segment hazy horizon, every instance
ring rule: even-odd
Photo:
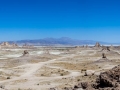
[[[110,0],[108,1],[102,0],[54,0],[7,0],[2,1],[4,0],[0,1],[0,13],[1,11],[0,18],[0,41],[22,40],[27,39],[40,39],[48,37],[57,38],[64,37],[68,37],[73,39],[84,40],[90,40],[108,42],[117,43],[115,42],[120,42],[119,37],[120,39],[120,17],[119,19],[120,14],[119,9],[120,11],[120,4],[119,6],[120,1],[116,0]]]

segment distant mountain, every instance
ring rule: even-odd
[[[12,41],[8,41],[11,43],[16,42],[14,43],[20,44],[24,44],[25,43],[33,45],[84,45],[88,44],[89,45],[93,45],[97,42],[100,42],[102,44],[112,44],[110,43],[97,41],[89,40],[80,40],[72,39],[67,37],[64,37],[60,38],[46,38],[42,39],[30,40],[26,40]]]

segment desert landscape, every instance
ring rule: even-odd
[[[0,0],[0,90],[120,90],[120,0]]]
[[[86,46],[65,47],[52,47],[48,46],[44,47],[36,47],[27,45],[19,46],[16,44],[10,44],[7,42],[5,42],[1,44],[0,55],[0,90],[119,90],[120,86],[119,87],[120,81],[120,66],[118,66],[120,63],[120,47],[118,46],[103,46],[99,44],[101,43],[97,43],[93,46],[85,45]]]

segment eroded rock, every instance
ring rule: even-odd
[[[105,53],[102,53],[102,58],[106,58],[106,57]]]
[[[105,72],[100,73],[100,75],[99,76],[93,84],[86,82],[82,83],[84,82],[81,83],[82,88],[86,90],[92,90],[93,89],[94,90],[120,90],[120,65],[118,66],[117,66],[113,68],[112,69]],[[89,88],[93,88],[91,89]]]
[[[107,52],[112,50],[109,49],[111,48],[107,46],[106,48],[106,46],[102,46],[102,51],[107,51]]]
[[[29,54],[30,53],[26,50],[24,50],[23,55],[24,56],[28,56]]]
[[[98,42],[96,42],[95,47],[101,47],[100,43]]]

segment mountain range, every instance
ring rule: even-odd
[[[109,45],[114,43],[103,42],[101,41],[85,40],[81,40],[73,39],[66,37],[62,37],[60,38],[46,38],[42,39],[28,40],[24,40],[12,41],[8,41],[9,43],[13,43],[13,42],[21,45],[27,43],[25,44],[36,45],[93,45],[97,42],[102,43],[100,44],[105,44]]]

